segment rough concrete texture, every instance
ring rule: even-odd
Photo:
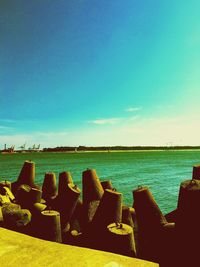
[[[31,266],[38,267],[36,266],[45,267],[58,267],[56,266],[65,267],[63,266],[71,267],[69,266],[78,267],[130,267],[158,267],[158,264],[137,259],[127,257],[105,252],[72,246],[55,243],[35,238],[19,233],[2,228],[0,228],[0,247],[1,267],[12,266],[24,267],[28,266],[33,267]]]

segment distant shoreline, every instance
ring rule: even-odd
[[[104,146],[90,147],[86,146],[72,147],[66,146],[68,147],[62,146],[61,147],[47,148],[43,148],[42,152],[69,152],[73,153],[88,152],[128,152],[149,151],[165,151],[184,150],[200,150],[200,146]]]
[[[108,147],[104,146],[100,147],[88,147],[84,146],[74,147],[68,147],[62,146],[64,147],[45,148],[38,150],[17,150],[9,152],[10,151],[0,150],[1,155],[2,154],[6,154],[27,153],[43,153],[47,152],[62,153],[88,153],[95,152],[99,153],[106,152],[104,153],[117,152],[143,152],[164,151],[200,151],[200,146],[156,146],[136,146],[132,147],[118,146]]]

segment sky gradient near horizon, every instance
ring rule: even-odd
[[[131,0],[75,0],[16,0],[0,0],[0,150],[4,144],[19,146],[26,142],[28,146],[41,143],[41,147],[90,145],[92,146],[105,145],[200,145],[200,104],[200,2],[196,0],[187,1]]]

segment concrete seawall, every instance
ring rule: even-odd
[[[72,266],[75,267],[130,267],[158,267],[158,264],[137,259],[106,252],[90,249],[56,243],[35,238],[13,231],[2,228],[0,228],[0,248],[1,266],[4,267],[8,266],[29,267],[38,267],[36,266],[45,267],[49,266],[54,267],[58,267],[56,266],[64,267],[64,266],[68,267]]]

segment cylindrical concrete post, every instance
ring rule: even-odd
[[[45,173],[45,175],[42,187],[42,198],[46,200],[47,201],[49,201],[51,198],[56,196],[57,192],[56,177],[55,173],[51,172],[47,172],[49,173]]]
[[[42,236],[45,239],[51,241],[62,243],[61,231],[60,218],[60,213],[56,211],[52,210],[46,210],[41,212],[42,217],[41,218],[43,227],[41,228]]]
[[[116,253],[131,257],[136,257],[136,250],[134,236],[132,227],[126,224],[120,223],[112,223],[107,226],[108,237],[109,249],[110,252]]]
[[[193,168],[192,179],[199,180],[200,180],[200,165],[194,165]]]

